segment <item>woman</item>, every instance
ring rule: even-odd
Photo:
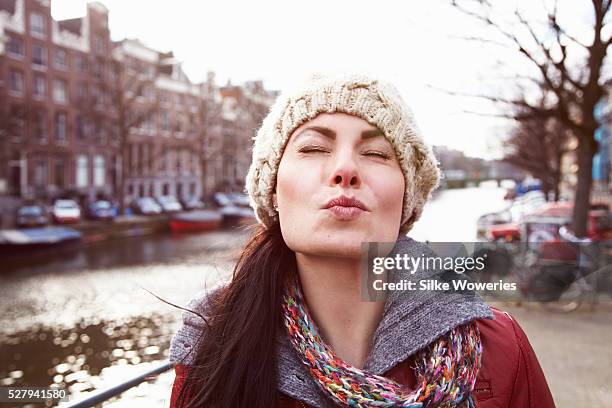
[[[361,75],[318,76],[279,97],[257,133],[246,186],[260,226],[243,251],[229,283],[191,301],[182,326],[172,340],[170,360],[177,364],[171,406],[216,407],[398,406],[411,407],[554,407],[553,402],[541,369],[526,337],[513,318],[484,304],[479,298],[430,292],[392,293],[377,302],[362,302],[360,287],[363,242],[396,242],[391,253],[419,256],[428,248],[406,236],[440,178],[436,158],[423,141],[410,110],[392,85]]]

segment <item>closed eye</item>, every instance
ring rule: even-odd
[[[364,153],[364,155],[371,156],[379,157],[386,160],[390,159],[390,156],[387,154],[383,152],[377,151],[368,151]]]
[[[328,150],[320,147],[315,147],[307,146],[309,147],[304,147],[298,150],[301,153],[321,152],[325,153],[329,152]]]

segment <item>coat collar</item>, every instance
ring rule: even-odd
[[[363,368],[381,376],[392,368],[455,327],[473,320],[485,318],[492,319],[493,315],[487,304],[479,296],[467,296],[456,293],[444,293],[429,291],[395,291],[390,293],[385,302],[384,314],[374,334],[372,347]],[[278,372],[278,389],[285,394],[315,407],[325,407],[336,406],[319,389],[316,383],[294,349],[285,333],[280,333],[277,340]],[[399,236],[392,251],[388,256],[399,254],[406,254],[411,257],[418,257],[424,254],[435,254],[428,246],[403,235]],[[410,279],[414,280],[416,275],[411,275],[406,271],[394,273],[393,280]],[[439,275],[438,271],[419,271],[418,279]]]

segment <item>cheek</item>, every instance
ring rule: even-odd
[[[279,165],[277,176],[277,183],[276,188],[278,204],[286,210],[297,209],[306,202],[303,198],[312,196],[314,190],[316,189],[318,181],[316,174],[312,168],[308,169],[299,161],[283,158]]]
[[[382,212],[396,217],[397,213],[401,214],[403,207],[403,203],[405,187],[405,183],[403,174],[400,169],[389,169],[382,174],[376,175],[376,180],[371,184],[373,187],[373,192],[378,199],[379,205],[386,211]]]

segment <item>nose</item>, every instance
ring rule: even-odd
[[[333,170],[330,177],[330,185],[345,188],[349,187],[358,188],[361,183],[361,177],[359,173],[359,168],[351,153],[341,154],[337,155],[335,161]]]

